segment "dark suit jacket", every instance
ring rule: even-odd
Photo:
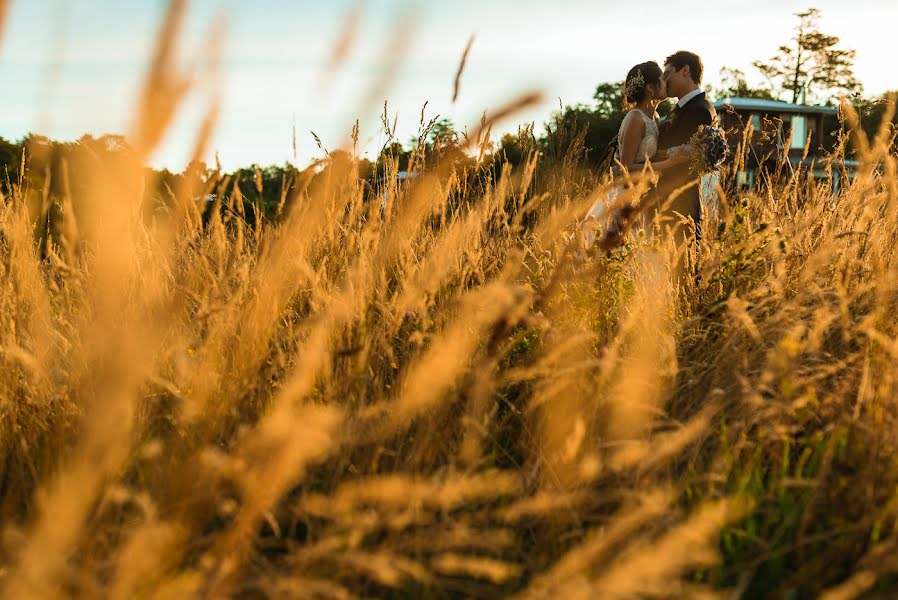
[[[717,118],[716,111],[703,92],[692,99],[682,107],[676,106],[660,127],[659,148],[666,150],[672,147],[687,144],[700,126],[716,124]]]
[[[676,106],[660,127],[659,148],[667,150],[672,147],[687,144],[701,126],[717,124],[717,113],[703,92],[692,99],[682,107]],[[673,197],[673,204],[668,205],[667,212],[691,217],[695,224],[695,237],[701,237],[701,205],[698,185],[693,185],[690,189],[683,191],[677,196]],[[698,184],[698,176],[692,173],[689,165],[685,164],[681,167],[672,169],[663,175],[655,192],[660,206],[674,190],[691,182]]]

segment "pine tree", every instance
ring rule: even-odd
[[[788,44],[780,47],[777,54],[767,62],[757,61],[753,64],[771,83],[779,92],[791,92],[793,103],[797,103],[805,92],[812,95],[816,92],[840,91],[850,94],[860,93],[862,86],[855,76],[853,70],[856,54],[855,50],[845,50],[836,48],[840,41],[838,37],[822,33],[819,28],[820,10],[811,8],[806,11],[794,14],[800,20],[795,29],[796,34]]]

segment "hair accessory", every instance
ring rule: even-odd
[[[636,74],[628,79],[625,85],[624,92],[625,98],[631,98],[642,91],[645,85],[645,78],[641,69],[637,70]]]

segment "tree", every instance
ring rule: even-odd
[[[860,93],[861,85],[854,75],[853,70],[856,54],[855,50],[842,50],[835,47],[841,41],[838,37],[825,34],[820,31],[818,24],[820,13],[819,9],[811,8],[806,11],[794,14],[800,20],[795,29],[796,33],[789,44],[780,47],[777,54],[767,62],[757,61],[752,64],[769,80],[774,88],[784,92],[792,92],[792,103],[797,103],[804,93],[835,91],[839,90],[848,93]]]
[[[458,144],[459,140],[459,135],[455,128],[454,124],[450,119],[444,118],[435,122],[428,135],[428,146],[434,148],[442,148],[448,146],[454,146]]]
[[[854,100],[854,105],[860,119],[860,124],[861,128],[870,140],[874,139],[880,131],[884,121],[890,105],[892,105],[898,97],[898,91],[885,93],[878,98],[859,98]],[[898,114],[893,114],[891,122],[891,129],[893,137],[898,131]]]
[[[720,99],[731,97],[747,98],[770,99],[774,99],[774,95],[772,90],[766,87],[752,87],[748,84],[745,73],[738,69],[725,67],[720,70],[720,76],[721,82],[720,87],[711,89],[712,95]]]
[[[524,163],[524,161],[530,157],[532,152],[538,152],[538,143],[533,132],[533,124],[520,126],[516,134],[508,133],[503,136],[500,141],[499,146],[494,156],[500,158],[499,164],[506,162],[516,167]]]
[[[607,119],[613,118],[621,113],[623,106],[623,98],[622,94],[623,82],[617,82],[613,83],[600,83],[597,87],[593,97],[596,103],[595,111],[598,117]]]
[[[398,162],[397,167],[399,171],[406,171],[409,166],[410,151],[405,150],[400,142],[394,141],[383,148],[376,161],[375,172],[377,176],[381,177],[388,172],[388,165],[392,165],[393,161]]]
[[[0,136],[0,190],[4,190],[4,194],[10,191],[5,189],[7,180],[12,184],[17,179],[22,157],[22,147],[21,143],[14,143],[6,140]]]

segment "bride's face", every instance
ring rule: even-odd
[[[666,84],[663,78],[662,78],[659,83],[648,86],[648,90],[650,91],[652,98],[653,103],[659,103],[667,98],[667,93]]]
[[[667,99],[669,95],[668,94],[667,86],[665,78],[662,77],[657,87],[657,94],[655,99],[659,102],[663,101]]]

